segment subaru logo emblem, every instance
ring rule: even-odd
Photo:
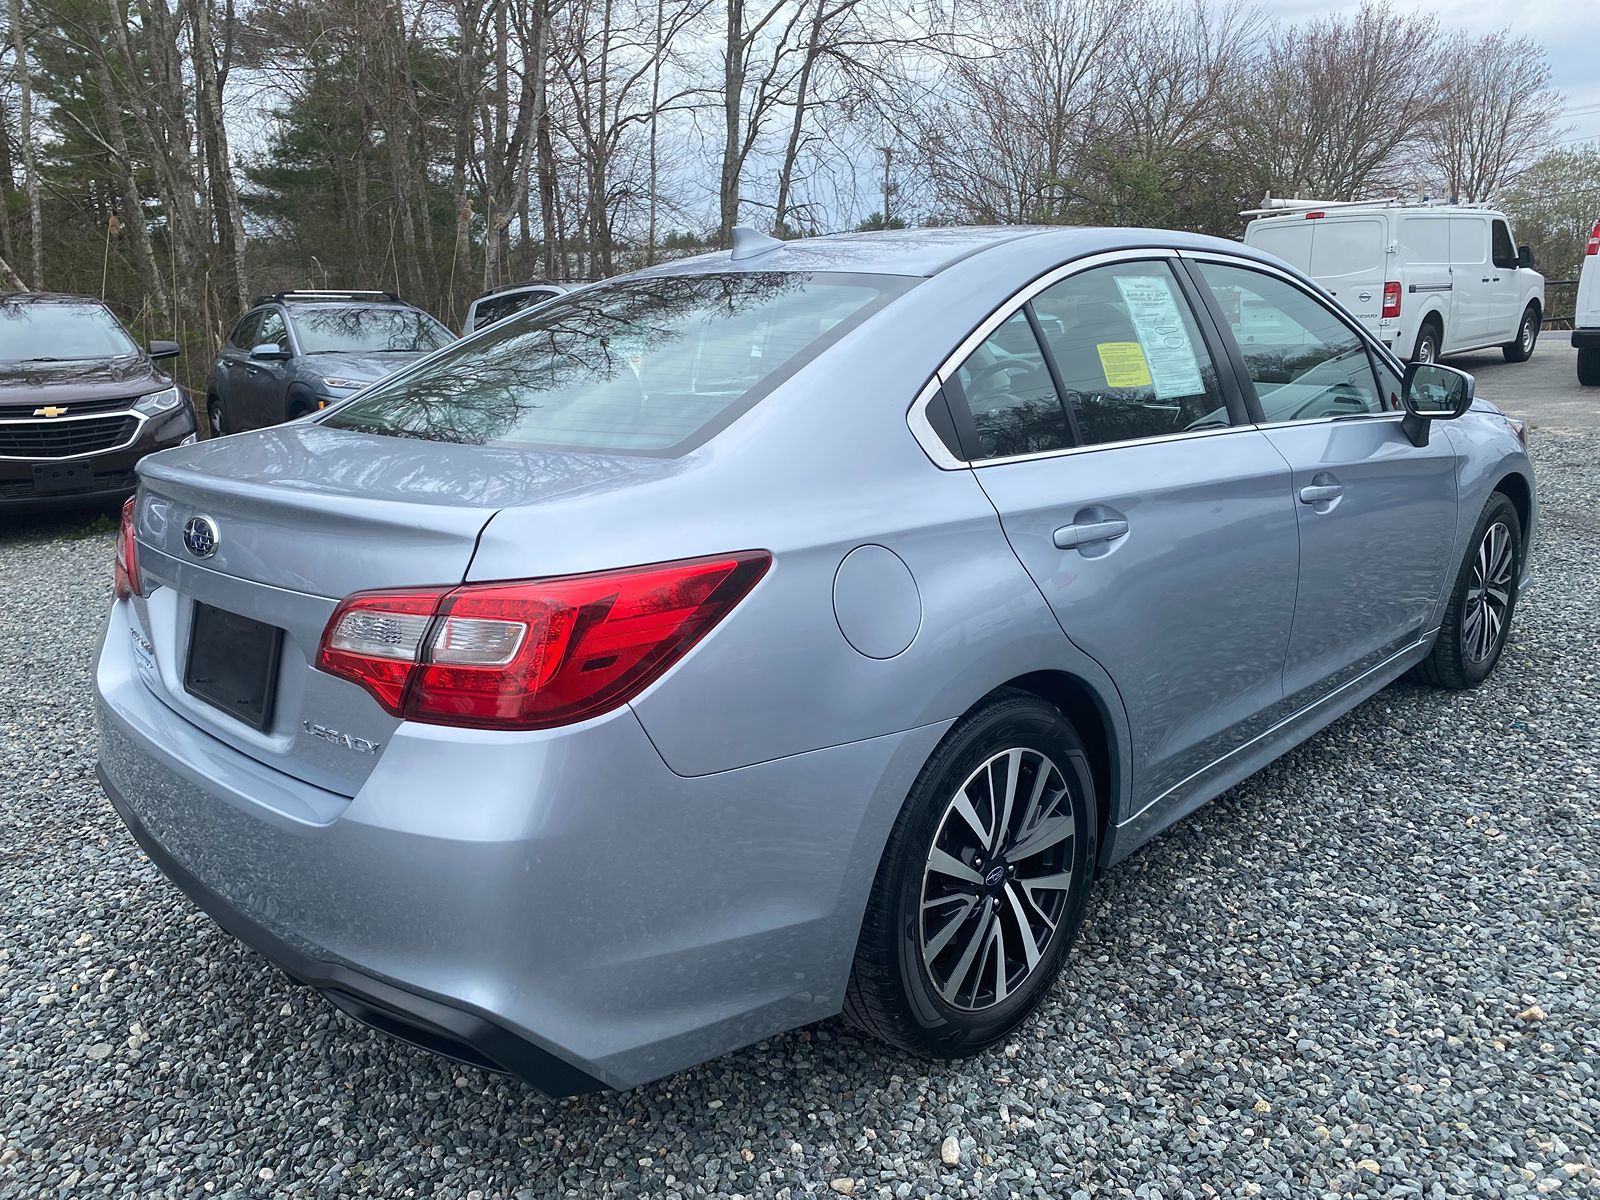
[[[207,558],[215,553],[220,537],[218,527],[211,517],[203,515],[197,515],[190,518],[186,523],[183,530],[184,545],[192,555],[198,558]]]
[[[1004,867],[997,866],[988,872],[984,879],[985,886],[989,888],[995,888],[1004,880],[1006,873]]]

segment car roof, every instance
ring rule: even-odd
[[[1237,241],[1171,230],[1132,227],[1053,226],[978,226],[856,232],[785,241],[767,250],[735,259],[728,250],[662,264],[634,273],[627,278],[646,278],[666,275],[760,271],[813,271],[931,277],[973,258],[1012,260],[1017,254],[1051,264],[1106,251],[1149,248],[1216,250],[1254,258],[1259,254]]]

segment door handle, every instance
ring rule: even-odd
[[[1053,536],[1054,545],[1060,549],[1071,549],[1113,540],[1128,533],[1129,527],[1127,520],[1109,519],[1100,521],[1069,525],[1056,529]]]
[[[1490,282],[1490,281],[1489,277],[1483,277],[1480,282]]]
[[[1340,484],[1328,484],[1324,485],[1309,485],[1302,488],[1299,493],[1299,498],[1302,503],[1309,504],[1316,504],[1331,501],[1341,497],[1344,489]]]

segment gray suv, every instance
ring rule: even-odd
[[[336,292],[290,291],[257,298],[254,306],[236,322],[208,376],[206,405],[212,436],[275,425],[327,406],[453,340],[454,335],[432,316],[387,292]]]

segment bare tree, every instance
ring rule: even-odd
[[[27,53],[27,40],[24,30],[20,0],[8,0],[8,15],[15,57],[14,70],[20,95],[19,112],[19,129],[29,221],[32,285],[40,290],[44,287],[44,255],[42,206],[33,116],[33,95]]]
[[[1459,32],[1446,40],[1442,53],[1450,68],[1440,73],[1438,101],[1423,133],[1429,159],[1448,197],[1465,201],[1486,201],[1555,141],[1563,98],[1552,88],[1550,68],[1541,49],[1530,40],[1500,32],[1477,38]]]

